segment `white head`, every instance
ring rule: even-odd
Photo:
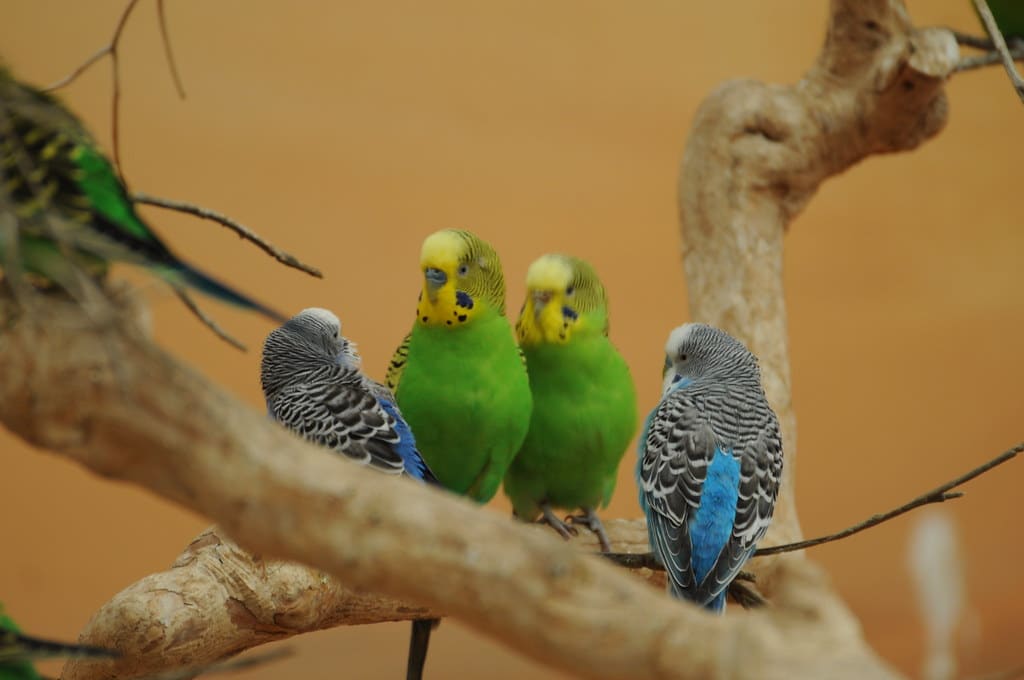
[[[739,341],[720,329],[702,323],[686,323],[676,328],[670,333],[665,350],[666,355],[663,379],[663,394],[696,383],[737,381],[761,383],[756,357]]]

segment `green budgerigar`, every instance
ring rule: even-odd
[[[551,506],[584,511],[582,515],[568,517],[569,521],[586,525],[597,534],[603,551],[611,550],[607,535],[595,511],[609,502],[615,487],[619,464],[637,428],[636,391],[628,366],[608,337],[609,325],[607,294],[592,265],[576,257],[549,253],[536,260],[527,271],[527,296],[516,327],[520,346],[525,354],[534,406],[528,434],[505,477],[504,488],[518,517],[529,522],[539,517],[567,538],[573,529],[554,514]]]
[[[40,676],[33,666],[33,661],[50,658],[114,658],[118,656],[117,652],[97,647],[62,643],[38,638],[23,634],[11,618],[4,613],[2,605],[0,605],[0,680],[39,680]]]
[[[141,266],[166,280],[176,291],[190,287],[230,303],[259,312],[282,323],[286,318],[187,264],[174,255],[140,218],[112,165],[101,152],[79,119],[54,97],[17,80],[0,65],[0,265],[10,276],[14,267],[39,276],[69,291],[76,290],[81,271],[101,278],[111,262],[118,261]]]
[[[423,282],[412,329],[395,352],[387,372],[387,383],[416,439],[419,451],[441,484],[449,490],[484,504],[494,496],[512,459],[521,446],[529,425],[532,402],[525,366],[505,313],[505,284],[499,257],[489,244],[466,230],[441,230],[430,235],[423,243],[420,260]],[[406,680],[418,680],[421,676],[433,621],[414,621]]]
[[[387,375],[388,386],[395,391],[396,401],[414,433],[422,455],[445,488],[484,504],[494,496],[512,459],[520,447],[528,429],[532,403],[526,369],[505,313],[505,285],[499,257],[491,246],[469,231],[443,230],[430,235],[423,243],[420,263],[424,279],[413,328],[393,356]]]

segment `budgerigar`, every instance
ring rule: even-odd
[[[757,359],[743,344],[720,329],[690,322],[672,331],[667,342],[663,399],[648,417],[639,445],[637,472],[641,506],[646,514],[651,549],[667,570],[669,591],[676,597],[689,600],[719,613],[724,609],[727,589],[769,527],[779,487],[783,462],[782,443],[778,421],[764,394]]]
[[[505,315],[505,285],[499,257],[491,246],[467,230],[441,230],[427,237],[422,246],[420,264],[424,279],[413,328],[396,351],[387,370],[387,386],[395,391],[396,399],[416,435],[422,453],[444,487],[483,504],[492,498],[528,430],[532,402],[525,367]],[[411,644],[408,680],[418,679],[413,669],[413,652]]]
[[[532,402],[526,370],[505,314],[505,286],[500,261],[491,246],[469,231],[443,230],[430,235],[423,243],[420,262],[424,279],[413,328],[393,357],[386,377],[427,461],[444,487],[482,503],[492,499],[528,431]]]
[[[40,676],[33,666],[33,661],[51,658],[114,658],[119,655],[114,651],[92,646],[62,643],[43,639],[23,634],[11,618],[4,613],[2,605],[0,605],[0,680],[39,680]]]
[[[580,258],[550,253],[532,263],[526,277],[527,297],[516,327],[519,343],[525,355],[534,405],[528,435],[505,476],[504,487],[518,517],[530,522],[539,516],[568,539],[570,528],[552,512],[552,506],[584,510],[582,515],[568,519],[586,524],[597,534],[603,551],[610,551],[610,544],[595,509],[608,504],[614,491],[618,467],[637,426],[635,387],[628,366],[608,338],[609,323],[607,295],[593,267]]]
[[[417,449],[413,434],[396,405],[390,390],[367,377],[359,369],[360,362],[354,344],[342,335],[339,317],[325,309],[309,307],[270,333],[264,344],[261,368],[261,384],[270,416],[306,439],[388,473],[401,474],[432,483],[438,483]],[[413,621],[409,658],[409,678],[420,678],[434,620]]]
[[[178,291],[188,286],[230,303],[259,312],[275,320],[284,321],[283,316],[188,265],[172,253],[140,218],[110,162],[105,158],[80,120],[55,98],[17,80],[0,65],[0,266],[7,271],[16,267],[43,277],[69,291],[76,290],[78,271],[101,277],[114,260],[142,266],[165,280]]]

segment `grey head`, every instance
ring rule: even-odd
[[[666,355],[663,382],[663,395],[682,387],[725,382],[736,385],[748,385],[760,387],[760,373],[756,357],[741,342],[724,331],[708,325],[699,323],[686,323],[676,328],[670,333],[666,346]]]
[[[261,365],[261,378],[264,394],[268,397],[282,387],[291,382],[304,380],[310,373],[327,366],[338,366],[355,371],[359,370],[360,358],[354,344],[341,334],[341,322],[335,314],[324,308],[306,308],[269,334],[264,344]]]

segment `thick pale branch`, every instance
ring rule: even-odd
[[[940,131],[946,120],[946,99],[941,85],[957,63],[958,51],[954,35],[947,29],[914,29],[901,2],[894,0],[833,0],[827,38],[817,62],[800,82],[789,87],[746,80],[726,83],[704,101],[695,117],[682,162],[679,196],[682,239],[691,313],[695,319],[723,327],[744,340],[761,361],[766,392],[780,418],[785,442],[785,467],[781,494],[765,545],[794,542],[802,538],[794,502],[795,440],[796,421],[792,411],[783,271],[783,238],[789,223],[809,201],[823,181],[871,154],[910,150]]]
[[[441,617],[444,612],[346,588],[319,570],[297,564],[255,557],[241,548],[215,526],[197,537],[167,571],[149,575],[117,594],[94,615],[80,636],[82,640],[103,641],[121,651],[124,659],[112,664],[70,663],[62,676],[67,680],[80,680],[147,675],[190,664],[209,663],[260,644],[331,627]],[[647,551],[646,525],[641,521],[609,520],[605,526],[618,551]],[[592,534],[584,532],[572,541],[583,550],[596,551],[597,544]],[[664,575],[644,568],[637,572],[663,589]],[[548,528],[534,525],[535,532],[551,532]]]
[[[536,659],[580,676],[597,678],[818,677],[825,668],[847,677],[884,676],[887,671],[873,656],[849,642],[858,625],[822,585],[821,575],[809,564],[794,564],[780,581],[770,611],[720,618],[673,600],[598,557],[585,554],[550,534],[480,509],[473,503],[410,481],[381,475],[300,440],[161,353],[136,332],[94,328],[76,305],[40,299],[31,316],[19,315],[6,303],[0,316],[0,364],[6,367],[0,387],[0,422],[32,444],[59,452],[108,477],[130,481],[210,517],[252,554],[298,561],[329,573],[354,591],[371,591],[449,613]]]

